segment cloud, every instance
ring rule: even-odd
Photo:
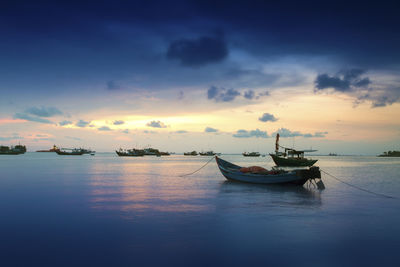
[[[23,139],[25,138],[18,135],[20,134],[15,133],[11,136],[9,136],[3,137],[5,136],[0,136],[0,141],[4,141],[17,140]]]
[[[346,70],[341,71],[337,74],[335,76],[331,76],[327,74],[319,74],[314,81],[316,90],[322,90],[331,88],[335,90],[335,91],[344,92],[350,91],[354,89],[354,87],[367,87],[371,82],[368,77],[364,78],[359,77],[364,74],[365,74],[365,70],[357,69],[352,69]]]
[[[241,129],[234,134],[233,133],[233,137],[238,138],[250,138],[254,137],[259,138],[267,138],[269,137],[266,131],[262,131],[258,129],[249,131]]]
[[[359,69],[352,69],[338,72],[334,77],[327,74],[321,74],[317,76],[314,83],[315,83],[316,92],[328,89],[332,89],[335,91],[342,92],[355,98],[354,102],[355,106],[365,101],[369,101],[372,102],[372,107],[384,107],[400,101],[400,88],[398,84],[396,85],[376,85],[371,88],[372,81],[367,77],[361,77],[366,71]]]
[[[43,106],[39,108],[37,107],[31,107],[25,110],[25,113],[33,115],[40,117],[50,117],[63,114],[60,110],[54,107],[45,107]]]
[[[148,134],[155,134],[158,132],[154,131],[144,130],[143,133]]]
[[[207,93],[207,97],[209,100],[213,100],[216,102],[229,102],[233,101],[236,97],[240,95],[240,92],[234,89],[217,88],[216,86],[212,86],[208,89]]]
[[[129,132],[130,134],[129,129],[124,129],[126,130],[121,131],[122,133],[129,134]]]
[[[117,120],[113,122],[113,125],[121,125],[125,123],[123,120]]]
[[[182,66],[196,67],[201,66],[212,63],[216,63],[224,60],[228,55],[228,49],[226,44],[222,37],[211,37],[205,36],[197,39],[182,39],[174,41],[169,45],[167,53],[167,58],[173,60],[178,60]]]
[[[81,138],[69,136],[65,136],[65,138],[73,140],[77,140],[78,141],[83,140]]]
[[[179,131],[175,131],[174,133],[180,134],[184,134],[189,132],[185,130],[177,130]]]
[[[309,133],[302,133],[298,131],[292,131],[286,128],[281,128],[272,134],[274,137],[278,132],[281,138],[295,137],[299,137],[299,136],[307,138],[320,138],[325,137],[326,134],[328,134],[328,132],[317,132],[313,134]]]
[[[184,92],[183,91],[179,91],[178,96],[178,100],[182,100],[184,97]]]
[[[148,123],[147,122],[146,126],[156,128],[165,128],[167,127],[163,122],[159,121],[152,121]]]
[[[259,116],[259,121],[266,122],[270,121],[273,122],[277,121],[278,119],[273,116],[275,115],[268,113],[264,113],[260,118]]]
[[[247,99],[251,100],[255,98],[255,92],[253,90],[249,90],[245,92],[243,96]]]
[[[21,119],[34,122],[49,124],[53,124],[53,122],[47,119],[44,119],[40,117],[32,116],[29,115],[25,113],[16,113],[14,116],[15,119]]]
[[[103,127],[99,127],[98,130],[101,131],[111,131],[112,129],[107,126],[101,126]]]
[[[205,132],[210,133],[214,133],[219,131],[219,130],[214,128],[208,127],[206,127],[204,131]]]
[[[82,128],[87,126],[90,124],[90,120],[89,122],[83,120],[79,120],[75,125]]]
[[[112,80],[111,80],[107,82],[107,89],[113,91],[113,90],[117,90],[121,89],[121,87],[116,81]]]
[[[69,125],[73,123],[70,121],[65,120],[58,123],[60,124],[58,125],[62,126]]]

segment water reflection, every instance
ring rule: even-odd
[[[219,193],[221,198],[233,200],[240,199],[246,201],[251,201],[253,205],[267,206],[292,207],[317,207],[322,205],[321,191],[311,186],[306,185],[302,186],[282,185],[275,185],[251,184],[229,181],[225,181],[220,184]]]
[[[114,166],[113,169],[118,171],[111,175],[105,175],[101,164],[93,164],[93,171],[94,175],[90,179],[92,207],[97,210],[114,210],[133,215],[138,216],[145,213],[160,212],[194,212],[205,211],[212,208],[210,204],[200,200],[204,199],[208,191],[206,187],[198,186],[198,180],[179,177],[178,174],[183,172],[181,165],[176,162],[162,161],[155,159],[145,159],[147,160],[123,161]]]

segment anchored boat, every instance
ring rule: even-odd
[[[14,146],[9,147],[7,146],[0,146],[0,155],[13,155],[24,154],[27,150],[26,151],[26,146],[20,145],[15,145],[17,146],[12,147]]]
[[[120,156],[125,156],[140,157],[145,155],[145,151],[141,149],[132,149],[124,150],[121,148],[118,150],[116,150],[117,155]]]
[[[275,154],[270,154],[270,155],[277,166],[300,167],[309,167],[316,163],[317,161],[318,160],[308,159],[303,156],[305,152],[314,152],[318,150],[297,150],[290,148],[283,147],[279,145],[279,134],[277,134],[276,137],[276,145]],[[279,147],[284,148],[286,152],[281,152],[279,151]]]
[[[286,184],[303,185],[310,179],[321,179],[319,167],[311,167],[307,169],[301,169],[289,171],[281,170],[273,170],[269,171],[264,169],[260,171],[261,167],[256,167],[244,168],[224,160],[216,156],[216,161],[219,168],[224,177],[229,180],[249,183],[262,184]],[[251,169],[254,169],[258,172],[255,172]]]
[[[55,152],[59,155],[83,155],[84,153],[85,152],[81,150],[83,149],[72,148],[74,149],[66,148],[62,148],[58,150]]]
[[[243,156],[248,157],[259,157],[260,155],[260,153],[258,152],[246,152],[242,153]]]

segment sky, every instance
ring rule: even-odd
[[[1,1],[0,9],[0,145],[26,144],[29,151],[48,148],[55,144],[61,147],[90,147],[98,151],[112,151],[119,148],[139,148],[151,146],[166,151],[176,152],[210,150],[225,153],[241,153],[245,151],[258,151],[265,153],[273,151],[276,133],[280,133],[281,145],[303,149],[316,148],[319,153],[358,154],[374,155],[389,150],[400,150],[400,22],[398,18],[399,9],[395,2],[308,1],[113,1]]]

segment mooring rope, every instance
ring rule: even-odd
[[[368,193],[383,197],[388,198],[396,199],[396,197],[390,196],[385,194],[379,193],[374,192],[360,187],[349,183],[344,181],[329,173],[321,169],[320,168],[321,172],[322,172],[330,176],[340,182],[349,186]]]
[[[183,177],[191,175],[199,171],[211,162],[215,157],[214,155],[210,160],[201,167],[193,172],[187,174],[179,175],[179,177]]]

